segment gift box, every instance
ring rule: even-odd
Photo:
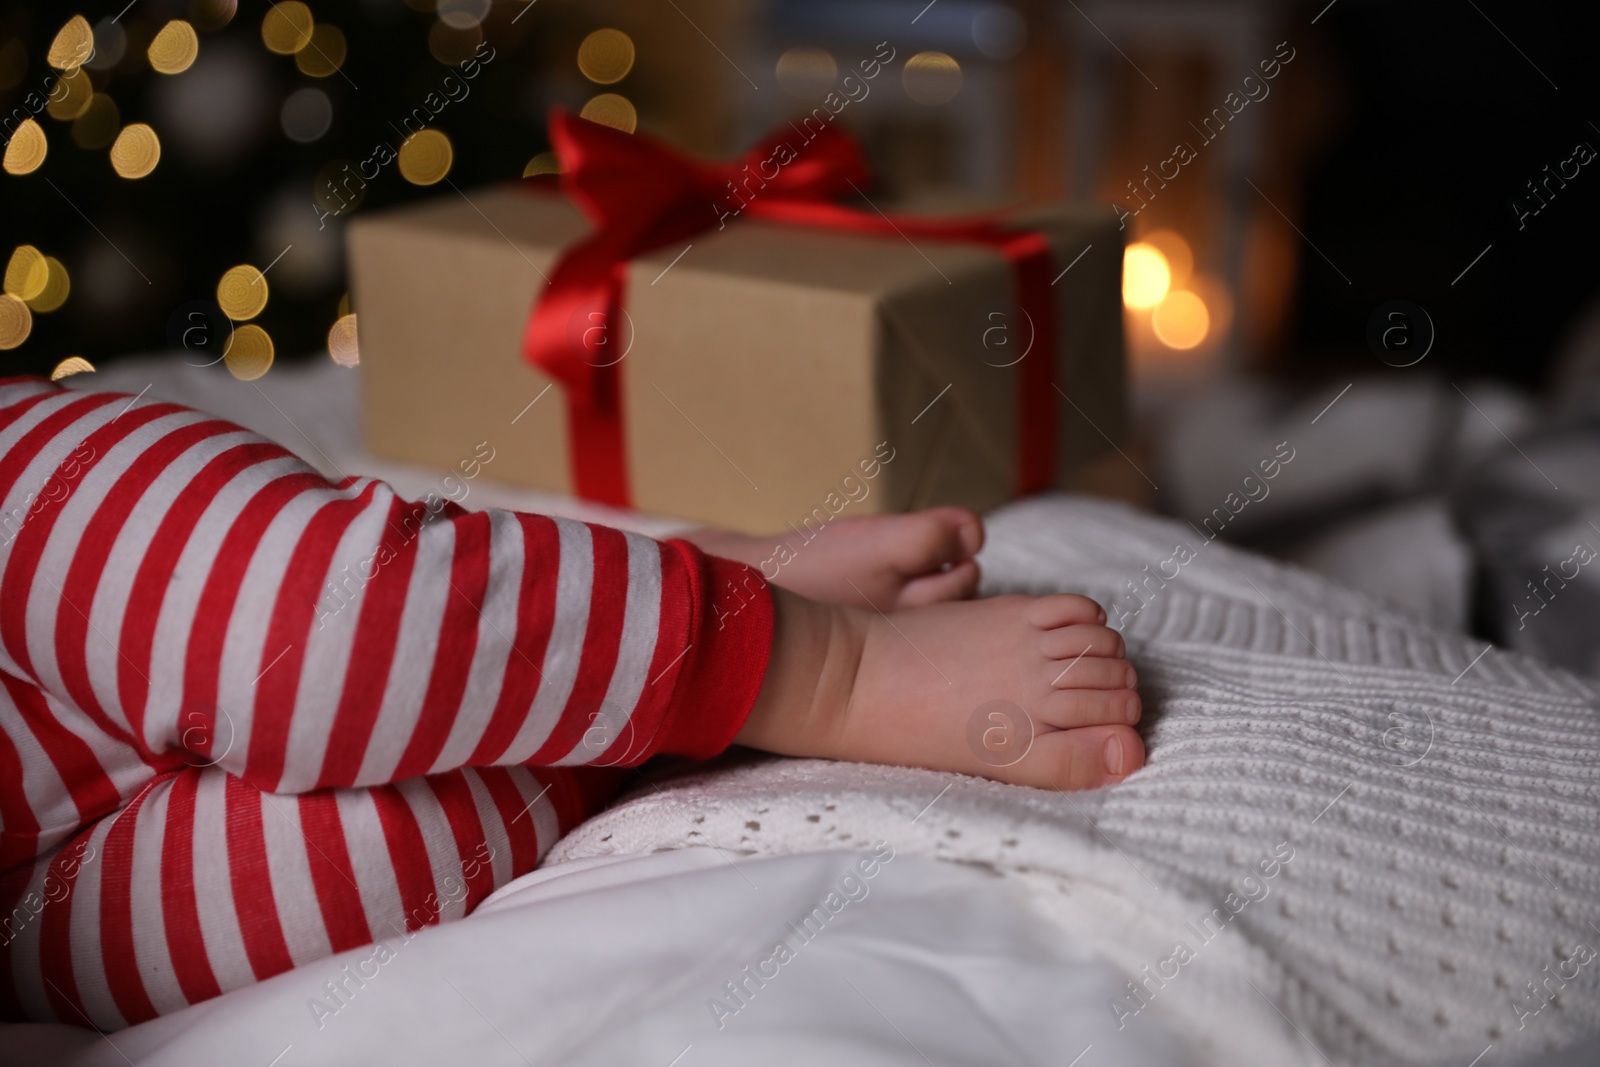
[[[496,478],[746,532],[816,529],[836,515],[902,511],[947,502],[984,510],[1021,494],[1065,483],[1077,465],[1111,447],[1125,426],[1121,295],[1122,236],[1113,211],[1076,206],[1037,208],[998,223],[1018,240],[983,240],[949,220],[923,222],[828,204],[775,218],[735,207],[730,180],[722,201],[703,200],[709,223],[685,207],[670,226],[653,217],[644,243],[607,240],[591,197],[529,183],[465,191],[355,219],[348,231],[353,303],[359,314],[365,438],[374,455],[450,468],[485,445],[494,448]],[[765,189],[746,181],[740,205],[754,209]],[[570,284],[588,256],[588,291]],[[620,211],[633,203],[612,189]]]

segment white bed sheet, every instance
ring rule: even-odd
[[[857,865],[866,853],[834,852],[754,859],[705,847],[617,859],[577,861],[538,871],[508,885],[466,919],[419,932],[408,943],[394,938],[388,962],[375,962],[370,947],[349,952],[106,1037],[64,1026],[24,1025],[0,1030],[2,1067],[214,1067],[219,1063],[280,1067],[471,1064],[680,1067],[830,1065],[990,1067],[997,1064],[1123,1067],[1191,1063],[1156,1017],[1120,1031],[1107,1005],[1124,979],[1037,916],[1013,885],[979,869],[903,854],[864,880]],[[789,930],[854,872],[850,899],[806,942]],[[724,986],[773,956],[775,943],[786,937],[794,958],[762,968],[770,976],[739,1005]],[[348,967],[368,976],[339,1005],[325,991]],[[713,997],[735,1012],[713,1013]]]

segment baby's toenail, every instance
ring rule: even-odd
[[[981,527],[975,524],[968,523],[961,526],[959,530],[959,538],[966,557],[971,557],[977,554],[981,547],[982,539],[982,532]]]
[[[1107,740],[1104,751],[1105,762],[1108,772],[1114,775],[1119,775],[1123,773],[1123,763],[1124,759],[1123,744],[1119,737],[1113,736]]]
[[[1098,623],[1103,624],[1107,621],[1107,615],[1104,609],[1102,608],[1097,610],[1097,619]]]
[[[1135,688],[1136,682],[1136,673],[1131,666],[1126,670],[1125,681],[1125,687],[1131,689]]]
[[[1137,721],[1139,714],[1139,698],[1135,695],[1131,695],[1126,702],[1126,714],[1127,720],[1131,723]]]

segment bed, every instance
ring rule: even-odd
[[[1000,510],[983,557],[987,592],[1074,589],[1113,604],[1148,698],[1149,767],[1117,788],[1072,796],[923,771],[731,754],[718,762],[655,775],[558,844],[539,870],[505,887],[471,916],[388,947],[356,950],[110,1036],[45,1025],[5,1028],[0,1064],[409,1063],[874,1064],[1592,1064],[1600,1024],[1600,693],[1593,682],[1424,622],[1307,573],[1197,537],[1196,530],[1087,498],[1049,495]],[[161,356],[73,380],[73,386],[149,393],[216,412],[277,439],[326,472],[380,474],[409,495],[429,491],[437,475],[361,455],[354,373],[329,364],[281,369],[253,384]],[[571,514],[662,535],[675,524],[479,482],[465,502]],[[1174,578],[1128,586],[1186,539],[1196,549]]]

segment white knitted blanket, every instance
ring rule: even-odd
[[[1125,622],[1146,699],[1147,767],[1118,787],[1074,795],[1007,786],[941,773],[821,761],[742,759],[656,783],[580,827],[551,852],[550,861],[705,844],[768,855],[891,842],[900,850],[991,867],[1025,887],[1038,911],[1124,968],[1132,983],[1123,999],[1105,1009],[1126,1028],[1162,1019],[1190,1037],[1206,1063],[1452,1063],[1466,1065],[1492,1046],[1497,1064],[1600,1027],[1600,693],[1591,683],[1483,642],[1435,630],[1299,570],[1202,540],[1192,528],[1084,499],[1054,497],[1012,506],[991,518],[985,591],[1080,591],[1129,610],[1139,606],[1125,582],[1155,572],[1181,542],[1199,553],[1160,589],[1150,581],[1146,603]]]

